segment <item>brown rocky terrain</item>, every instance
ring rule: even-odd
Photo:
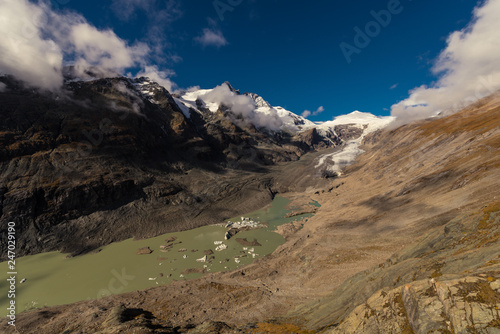
[[[313,167],[320,153],[307,154],[294,164],[280,163],[268,167],[275,190],[297,190],[286,195],[296,203],[303,203],[305,197],[319,201],[322,205],[303,227],[282,227],[288,241],[271,255],[233,272],[206,275],[199,279],[174,283],[170,285],[96,300],[35,310],[18,315],[17,329],[19,333],[313,333],[498,333],[500,329],[500,212],[500,94],[482,100],[459,113],[442,119],[429,120],[375,133],[364,141],[365,153],[337,179],[322,179],[314,185],[307,180],[319,177]],[[290,177],[299,180],[302,189],[288,187]],[[14,332],[5,326],[1,330]]]

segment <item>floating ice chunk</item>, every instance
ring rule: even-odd
[[[221,244],[214,249],[217,251],[221,251],[227,249],[227,245],[225,244]]]

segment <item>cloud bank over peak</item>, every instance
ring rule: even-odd
[[[172,92],[177,86],[170,78],[175,75],[175,72],[170,70],[160,70],[155,64],[150,66],[145,66],[141,71],[137,73],[136,77],[147,77],[162,86],[170,92]]]
[[[91,67],[97,67],[120,73],[126,68],[141,65],[145,56],[150,52],[149,48],[146,44],[138,43],[131,45],[121,39],[111,30],[102,31],[89,24],[81,15],[69,12],[57,13],[44,3],[32,3],[27,0],[0,0],[0,29],[4,36],[0,41],[0,73],[10,74],[32,86],[50,90],[56,90],[60,88],[63,82],[63,67],[66,62],[74,64],[76,72],[82,72]]]
[[[392,106],[391,114],[398,117],[398,122],[408,122],[429,117],[441,112],[456,112],[481,98],[491,94],[500,89],[500,40],[498,33],[500,29],[500,0],[487,0],[474,10],[474,18],[464,30],[454,32],[447,38],[447,46],[441,53],[432,69],[433,73],[439,77],[436,83],[431,86],[421,86],[411,90],[409,98]]]
[[[228,84],[224,83],[209,91],[200,97],[204,102],[214,103],[218,105],[223,105],[229,108],[237,118],[233,121],[246,123],[246,125],[252,124],[257,128],[266,128],[270,130],[278,130],[284,124],[278,113],[275,109],[267,109],[262,112],[258,110],[255,100],[247,95],[241,95],[230,89]]]

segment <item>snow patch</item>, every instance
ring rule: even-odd
[[[174,100],[177,105],[181,111],[182,111],[186,118],[190,119],[191,115],[190,108],[183,103],[184,102],[179,99],[174,97]]]

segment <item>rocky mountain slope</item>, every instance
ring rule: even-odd
[[[323,205],[304,226],[285,226],[281,231],[288,240],[271,255],[234,272],[210,274],[199,279],[117,296],[27,312],[17,316],[19,333],[29,333],[33,327],[40,333],[256,333],[498,333],[500,329],[500,239],[500,201],[498,190],[500,186],[500,94],[482,100],[459,113],[442,119],[434,119],[373,133],[365,137],[361,148],[365,151],[339,178],[325,179],[314,187],[287,195],[294,203],[304,196],[317,200]],[[303,170],[317,166],[327,153],[305,154],[300,161]]]
[[[16,221],[18,229],[18,256],[54,250],[77,254],[90,251],[102,245],[132,237],[141,238],[218,222],[266,205],[277,192],[300,190],[294,178],[283,176],[279,169],[271,168],[300,160],[305,153],[341,146],[348,140],[360,137],[364,132],[363,124],[338,124],[323,131],[307,120],[279,108],[279,112],[255,94],[240,95],[228,84],[219,85],[222,94],[208,95],[196,92],[173,96],[162,87],[146,78],[130,79],[121,77],[87,80],[68,78],[64,91],[57,94],[26,89],[12,77],[2,76],[0,80],[6,85],[0,96],[0,217],[2,221]],[[301,190],[322,181],[318,171],[319,178],[306,178],[301,184]],[[1,254],[5,257],[6,233],[1,232]],[[192,102],[189,94],[198,96]]]

